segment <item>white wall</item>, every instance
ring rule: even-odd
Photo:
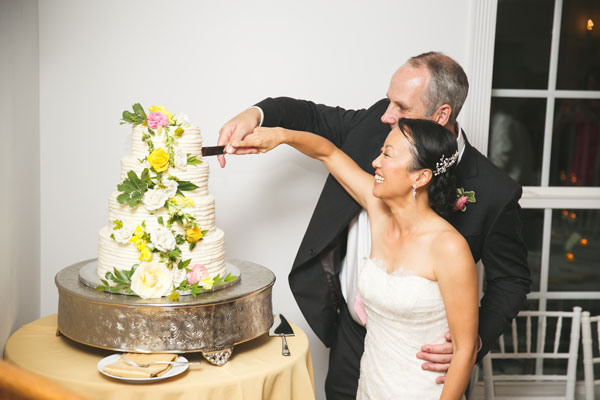
[[[39,161],[40,152],[39,125],[38,14],[37,0],[0,0],[0,176],[1,182],[0,199],[0,350],[3,354],[4,344],[11,333],[22,325],[39,317],[40,309],[40,184]]]
[[[286,95],[349,108],[366,107],[385,95],[390,75],[409,57],[428,50],[442,50],[463,64],[467,58],[467,47],[469,0],[423,1],[376,0],[368,2],[306,0],[302,1],[260,0],[246,2],[182,1],[94,1],[57,0],[40,2],[41,233],[42,237],[41,312],[43,316],[57,311],[57,293],[53,279],[59,270],[78,261],[96,256],[97,231],[107,223],[107,197],[116,187],[119,177],[119,158],[128,151],[129,129],[118,124],[122,110],[139,101],[146,107],[156,103],[187,114],[202,128],[205,145],[216,144],[219,129],[229,118],[266,96]],[[219,169],[215,158],[207,160],[211,167],[210,189],[217,201],[217,225],[226,231],[227,256],[253,261],[272,269],[278,278],[273,292],[274,312],[281,312],[308,332],[313,357],[318,397],[322,399],[322,388],[327,366],[327,351],[313,335],[297,307],[287,283],[287,275],[327,174],[321,165],[284,147],[266,156],[229,157],[226,169]]]

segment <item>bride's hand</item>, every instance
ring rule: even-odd
[[[261,154],[269,151],[276,147],[283,142],[283,137],[286,129],[281,128],[276,128],[256,127],[254,131],[243,139],[235,142],[233,145],[239,148],[256,148]]]

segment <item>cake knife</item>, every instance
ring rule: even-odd
[[[216,146],[202,147],[202,156],[209,156],[220,155],[224,154],[224,152],[225,146],[223,145],[221,146]]]

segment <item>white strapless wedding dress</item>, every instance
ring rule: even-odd
[[[426,371],[421,368],[423,361],[415,357],[423,344],[435,344],[445,342],[444,335],[448,329],[445,308],[437,282],[401,271],[388,274],[384,265],[370,259],[366,259],[358,280],[358,288],[367,316],[365,345],[360,367],[360,375],[357,399],[379,400],[384,399],[439,399],[444,386],[434,383],[440,373]]]

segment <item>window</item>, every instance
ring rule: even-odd
[[[524,235],[533,282],[526,309],[570,311],[575,304],[595,315],[600,315],[600,0],[498,0],[494,53],[488,146],[488,158],[525,187],[521,202]]]

